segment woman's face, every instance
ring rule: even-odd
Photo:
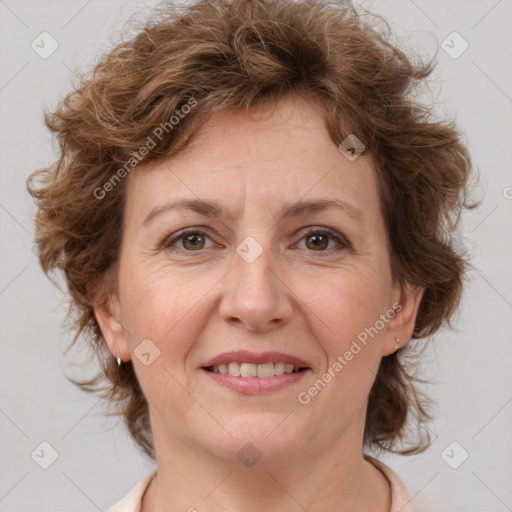
[[[411,335],[420,294],[418,290],[403,290],[392,282],[385,228],[379,202],[377,177],[368,156],[349,160],[329,139],[318,105],[293,96],[279,103],[273,111],[223,114],[213,118],[186,152],[165,162],[133,170],[128,179],[117,294],[109,311],[98,308],[97,316],[113,355],[131,360],[149,405],[153,433],[158,454],[159,447],[192,446],[218,458],[240,464],[244,456],[262,457],[261,464],[274,464],[295,458],[317,456],[344,440],[360,450],[368,396],[382,356],[394,351],[396,337],[404,344]],[[290,365],[303,369],[290,375]],[[238,369],[246,375],[260,374],[252,377],[236,376]]]

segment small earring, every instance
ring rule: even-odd
[[[122,362],[121,357],[117,357],[117,363],[120,368],[122,364]]]
[[[399,346],[399,339],[397,338],[395,338],[395,343],[396,343],[395,348],[396,352],[400,347]]]

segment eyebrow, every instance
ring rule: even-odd
[[[299,201],[295,203],[286,205],[281,209],[280,214],[281,219],[297,217],[332,208],[338,209],[348,217],[360,222],[364,219],[362,211],[346,202],[338,199],[306,201]],[[143,225],[146,225],[157,216],[165,212],[178,208],[186,208],[206,217],[213,218],[218,218],[223,217],[227,219],[233,219],[235,216],[226,211],[216,201],[206,201],[198,199],[182,199],[164,203],[153,208],[143,221]]]

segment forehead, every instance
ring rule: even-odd
[[[226,214],[239,215],[242,209],[260,210],[263,204],[273,214],[282,211],[284,204],[289,205],[298,201],[331,200],[348,202],[356,209],[372,210],[372,204],[378,202],[377,177],[369,158],[361,156],[352,162],[346,158],[330,138],[326,128],[320,103],[295,96],[250,112],[222,112],[213,116],[197,135],[191,145],[182,153],[165,161],[135,169],[128,177],[127,208],[140,219],[146,217],[156,205],[176,201],[203,201],[220,204]]]

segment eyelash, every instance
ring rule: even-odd
[[[172,246],[187,236],[191,234],[201,235],[210,238],[207,233],[196,228],[189,228],[178,232],[174,235],[166,236],[159,245],[161,250],[162,249],[174,252],[178,251],[189,254],[191,256],[195,253],[200,253],[207,249],[190,250],[173,248]],[[303,234],[299,242],[313,235],[328,235],[330,239],[335,240],[339,245],[339,247],[317,251],[310,250],[309,252],[327,253],[327,255],[332,255],[332,251],[336,253],[342,250],[346,250],[351,248],[351,246],[345,237],[328,228],[324,228],[320,229],[312,229]]]

